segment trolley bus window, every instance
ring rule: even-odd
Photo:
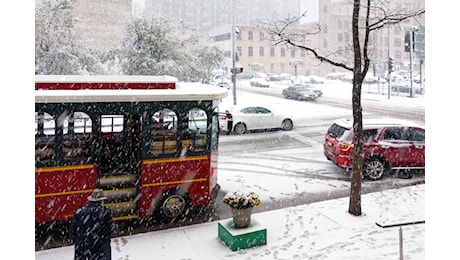
[[[214,150],[218,148],[218,144],[219,120],[219,113],[213,113],[212,119],[212,123],[211,142],[211,149]]]
[[[63,120],[63,134],[62,147],[63,157],[66,159],[79,159],[84,160],[88,159],[91,155],[90,150],[91,146],[92,132],[91,134],[92,126],[92,122],[90,118],[86,113],[82,112],[75,112],[70,114]]]
[[[124,116],[122,115],[102,115],[101,118],[101,132],[104,133],[109,133],[122,132],[123,130]]]
[[[53,160],[55,155],[54,151],[55,143],[55,121],[53,117],[49,114],[45,112],[35,112],[35,131],[36,139],[35,147],[36,151],[35,156],[37,162],[45,162],[51,160]]]
[[[207,117],[206,113],[203,109],[197,108],[192,108],[188,113],[188,128],[186,132],[189,134],[189,150],[192,152],[201,152],[206,150],[207,124]],[[183,136],[183,146],[185,146],[184,142],[186,142],[186,136]]]
[[[155,112],[151,119],[152,126],[151,137],[151,141],[152,143],[151,148],[151,152],[153,155],[168,154],[175,154],[177,147],[177,116],[175,112],[169,109],[165,108],[166,109],[159,110]]]

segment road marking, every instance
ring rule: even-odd
[[[313,139],[314,138],[309,138],[297,133],[291,132],[292,133],[287,133],[287,135],[295,139],[300,141],[301,142],[311,146],[322,146],[322,142],[319,142]]]

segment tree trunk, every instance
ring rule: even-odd
[[[363,143],[362,116],[361,93],[362,82],[365,74],[362,71],[362,56],[359,35],[359,23],[360,0],[354,0],[352,24],[354,57],[354,67],[353,72],[354,76],[353,80],[352,99],[353,123],[353,127],[354,135],[353,140],[354,144],[353,149],[352,172],[349,207],[348,213],[357,216],[361,216],[361,188],[363,157],[362,159]]]
[[[359,73],[355,73],[353,84],[352,100],[353,114],[353,126],[354,136],[353,140],[354,144],[353,149],[352,174],[351,181],[350,197],[349,206],[349,213],[356,216],[361,216],[361,185],[363,165],[363,134],[362,117],[361,94],[362,81],[363,77],[362,73],[357,72]]]

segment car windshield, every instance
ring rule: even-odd
[[[327,132],[328,135],[334,138],[339,139],[348,129],[344,127],[334,123],[329,128]]]
[[[294,87],[296,88],[296,89],[300,91],[311,90],[311,87],[308,85],[298,85]]]

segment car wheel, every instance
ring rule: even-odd
[[[281,125],[281,129],[286,131],[294,129],[293,128],[293,124],[292,120],[289,119],[285,119],[285,121],[284,119]]]
[[[366,179],[373,180],[373,181],[381,179],[387,172],[388,170],[386,166],[385,162],[383,159],[374,157],[370,157],[365,160],[363,170],[363,174]]]
[[[411,179],[413,176],[413,174],[411,170],[407,169],[404,169],[396,171],[396,175],[398,178],[405,179]]]
[[[188,209],[190,204],[189,203],[188,198],[185,191],[178,189],[174,189],[168,191],[163,194],[161,201],[159,205],[159,212],[162,219],[168,221],[173,221],[173,220],[184,216]]]
[[[234,132],[237,134],[242,134],[246,133],[246,127],[244,123],[239,123],[237,124],[236,124],[234,128]]]
[[[299,97],[298,95],[297,100],[302,101],[302,97],[300,95]]]

